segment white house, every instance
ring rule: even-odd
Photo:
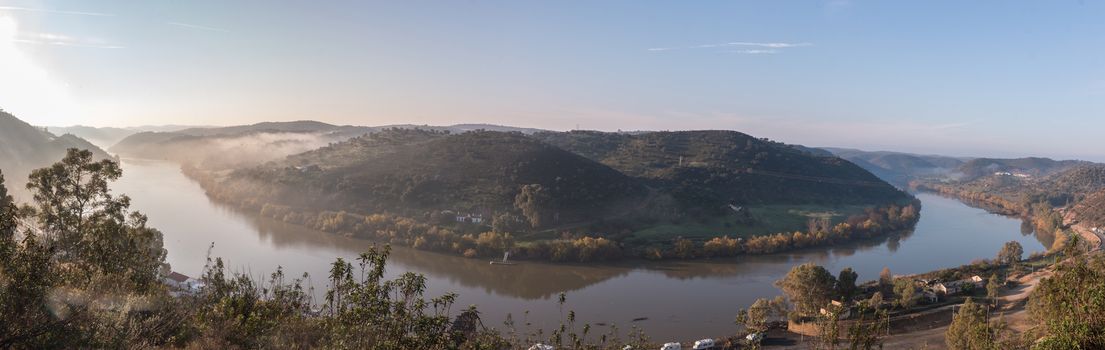
[[[173,289],[175,293],[183,292],[188,293],[194,293],[199,291],[203,286],[202,281],[197,280],[177,272],[169,272],[171,273],[163,278],[163,283],[169,286],[172,291]]]

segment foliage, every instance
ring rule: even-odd
[[[868,308],[860,307],[857,311],[858,315],[854,321],[849,324],[847,331],[848,348],[854,350],[861,350],[882,349],[882,337],[887,331],[888,324],[884,320],[888,319],[887,311],[874,309],[871,313]]]
[[[1015,241],[1010,241],[1005,243],[997,255],[997,262],[1000,264],[1007,264],[1013,266],[1017,265],[1023,259],[1023,248],[1019,242]]]
[[[918,299],[916,282],[912,279],[908,278],[898,278],[894,280],[893,287],[894,293],[897,299],[897,305],[903,309],[907,310],[916,305]]]
[[[772,320],[784,318],[786,315],[788,306],[786,300],[781,295],[773,299],[759,298],[746,310],[741,308],[736,318],[735,323],[744,327],[749,333],[764,332],[768,330],[768,325]]]
[[[857,289],[856,282],[858,278],[858,274],[852,268],[848,267],[843,269],[838,275],[836,287],[836,292],[841,301],[846,303],[851,302],[858,291]]]
[[[820,266],[809,262],[792,268],[783,279],[778,281],[774,284],[783,291],[800,315],[805,316],[817,315],[822,307],[828,305],[834,294],[834,288],[837,280],[826,270]]]
[[[1065,262],[1057,263],[1053,276],[1041,280],[1029,297],[1028,308],[1032,320],[1039,325],[1037,336],[1040,340],[1035,347],[1042,349],[1069,349],[1073,348],[1092,349],[1105,347],[1105,333],[1100,331],[1105,328],[1105,257],[1098,255],[1090,257],[1079,256]]]
[[[974,303],[969,297],[966,302],[960,306],[959,310],[955,315],[945,334],[945,342],[949,349],[956,350],[995,350],[1005,348],[1000,344],[1001,326],[997,324],[990,324],[985,310],[982,305]]]

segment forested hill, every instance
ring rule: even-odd
[[[396,213],[410,217],[425,218],[449,211],[483,216],[490,221],[492,214],[516,213],[538,227],[594,220],[634,209],[636,204],[648,196],[648,189],[634,179],[608,167],[518,133],[475,131],[458,134],[421,129],[389,129],[291,157],[283,162],[235,171],[226,177],[212,194],[231,199],[255,198],[258,203],[276,203],[318,209],[341,210],[360,213]]]
[[[866,151],[842,148],[824,148],[837,156],[848,160],[869,171],[888,182],[903,187],[907,186],[911,181],[926,179],[945,179],[962,177],[961,167],[967,160],[962,158],[934,155],[925,155],[895,152],[879,151]]]
[[[42,128],[35,127],[19,119],[7,112],[0,110],[0,168],[8,180],[14,183],[21,183],[25,181],[31,170],[47,166],[64,157],[67,149],[72,148],[91,150],[96,158],[111,158],[108,154],[99,148],[85,140],[69,134],[58,136],[53,134]],[[13,192],[22,199],[26,199],[21,192],[19,187],[13,187]]]
[[[109,149],[122,156],[149,159],[160,159],[192,164],[209,169],[228,169],[256,165],[269,161],[282,159],[287,156],[315,149],[374,131],[371,127],[341,126],[312,121],[269,122],[250,125],[212,128],[193,128],[170,132],[143,132],[129,136]]]
[[[1002,159],[990,158],[976,158],[962,164],[958,169],[964,176],[963,180],[970,180],[991,175],[999,172],[1004,173],[1022,174],[1036,177],[1040,177],[1058,173],[1080,166],[1093,164],[1089,162],[1074,160],[1054,160],[1048,158],[1029,157],[1025,158]]]
[[[841,158],[812,153],[799,148],[754,137],[736,131],[702,131],[656,132],[633,134],[586,131],[535,133],[535,138],[600,162],[671,194],[681,206],[709,212],[728,205],[787,204],[881,204],[906,200],[909,196],[865,170]]]

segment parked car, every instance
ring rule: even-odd
[[[556,350],[553,346],[540,343],[537,343],[529,348],[528,350]]]
[[[695,342],[692,349],[696,350],[700,350],[713,349],[715,346],[715,339],[703,339]]]
[[[669,342],[671,343],[666,343],[662,346],[660,350],[682,350],[681,344],[676,342]]]

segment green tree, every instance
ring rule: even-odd
[[[1089,258],[1080,256],[1066,262],[1056,264],[1054,274],[1049,278],[1043,278],[1029,296],[1028,305],[1029,315],[1037,327],[1038,333],[1034,335],[1041,340],[1035,347],[1042,349],[1096,349],[1105,348],[1105,322],[1105,257],[1098,255]]]
[[[856,281],[858,280],[858,274],[852,268],[848,267],[840,271],[837,278],[836,291],[839,298],[846,303],[850,303],[855,295],[857,291]]]
[[[997,273],[991,275],[987,282],[986,288],[987,292],[987,298],[993,303],[997,303],[997,298],[1000,292],[1001,288],[1001,282],[998,277]]]
[[[768,324],[772,319],[784,317],[787,311],[787,307],[785,299],[781,296],[774,299],[758,298],[747,310],[743,309],[739,311],[735,323],[745,327],[746,331],[751,332],[764,332],[768,330]]]
[[[515,207],[522,211],[523,214],[534,228],[541,227],[548,224],[551,208],[552,197],[548,189],[539,184],[529,184],[522,187],[514,202]]]
[[[916,303],[918,299],[916,293],[917,291],[915,282],[911,279],[907,278],[897,278],[894,282],[894,293],[897,298],[897,305],[903,309],[907,310],[913,307]]]
[[[851,350],[861,350],[882,349],[882,336],[886,331],[887,323],[886,325],[887,313],[885,310],[870,310],[864,307],[860,307],[857,311],[858,316],[848,327],[847,339]]]
[[[1019,242],[1013,241],[1009,241],[1004,244],[997,255],[997,261],[1001,264],[1007,264],[1014,267],[1022,260],[1023,252],[1023,248]]]
[[[836,280],[825,268],[811,263],[806,263],[792,268],[783,279],[776,281],[775,285],[780,288],[794,305],[797,312],[803,316],[810,316],[817,315],[822,307],[828,305],[835,291]]]
[[[129,212],[130,199],[126,196],[113,197],[108,184],[123,175],[119,165],[111,160],[94,161],[92,153],[86,150],[69,149],[67,155],[59,162],[49,167],[32,171],[27,189],[32,190],[35,204],[33,213],[46,237],[54,245],[60,262],[76,264],[86,268],[67,270],[66,277],[85,282],[96,281],[95,285],[118,290],[144,292],[160,286],[158,276],[164,264],[165,253],[161,231],[147,227],[147,218],[138,212]]]
[[[989,324],[986,312],[982,305],[976,304],[969,297],[966,302],[959,307],[959,311],[954,315],[953,320],[945,334],[945,342],[949,349],[956,350],[994,350],[1003,348],[999,341],[999,328]]]

